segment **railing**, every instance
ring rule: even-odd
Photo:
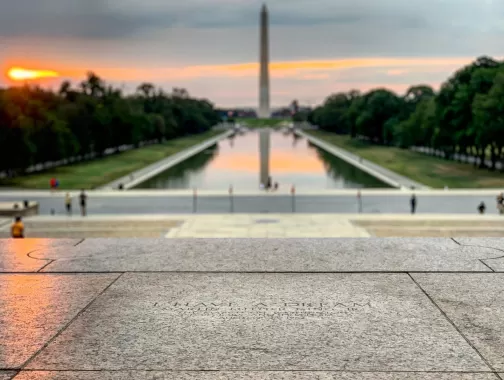
[[[224,192],[217,195],[210,195],[206,194],[200,196],[197,188],[194,188],[192,192],[191,207],[192,213],[206,213],[210,212],[221,213],[226,213],[245,212],[249,213],[253,211],[262,213],[275,212],[283,213],[287,212],[296,213],[298,210],[298,205],[306,205],[311,198],[318,199],[317,195],[297,195],[295,185],[291,186],[289,193],[277,193],[273,190],[269,191],[265,190],[264,194],[250,195],[237,195],[232,185],[228,187],[227,198],[224,196]],[[349,202],[345,205],[350,207],[349,212],[353,212],[364,213],[364,207],[363,198],[360,190],[356,190],[355,196],[349,196]],[[257,210],[251,210],[250,202],[254,202],[257,206]],[[180,209],[188,210],[187,204],[184,205],[180,204]],[[331,198],[331,195],[325,195],[323,198]],[[301,213],[307,207],[302,207]],[[368,210],[372,213],[377,211]],[[324,202],[331,202],[328,199]],[[349,206],[354,205],[355,207]]]

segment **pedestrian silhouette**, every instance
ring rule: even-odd
[[[81,191],[80,197],[79,195],[80,200],[81,214],[82,216],[86,216],[87,214],[87,196],[83,188]]]
[[[486,206],[484,202],[483,201],[479,204],[478,209],[480,214],[484,214],[486,209]]]
[[[413,194],[410,200],[411,212],[411,214],[415,214],[417,205],[417,199],[415,195],[416,194]]]
[[[68,215],[70,216],[72,213],[72,201],[71,197],[69,193],[66,193],[65,200],[65,206],[67,214]]]

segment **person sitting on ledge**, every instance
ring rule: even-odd
[[[24,238],[24,225],[22,222],[21,216],[20,218],[19,216],[15,218],[15,222],[12,224],[11,229],[11,237],[17,239]]]

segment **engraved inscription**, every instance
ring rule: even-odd
[[[170,311],[181,317],[188,318],[207,318],[228,320],[245,319],[326,319],[338,315],[369,312],[373,307],[371,301],[366,301],[324,302],[270,302],[260,301],[256,302],[210,301],[205,302],[199,301],[190,302],[184,301],[174,302],[166,306],[160,305],[164,310]]]

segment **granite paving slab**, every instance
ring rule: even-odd
[[[0,272],[35,272],[39,270],[49,262],[45,257],[51,255],[51,251],[57,247],[65,247],[65,249],[72,247],[80,241],[77,239],[0,239]]]
[[[21,372],[14,380],[499,380],[494,374],[486,373],[379,373],[362,372],[358,373],[342,372],[287,372],[283,371],[279,372],[171,372],[145,371],[126,371],[108,372],[104,371],[90,372],[69,372],[65,371],[55,372],[44,372],[35,371],[31,372]]]
[[[345,371],[489,371],[488,367],[410,278],[407,274],[345,274],[183,273],[126,273],[28,364],[27,368],[38,370],[161,370],[319,371],[336,370]]]
[[[59,275],[47,274],[0,274],[0,368],[10,369],[18,368],[34,354],[68,322],[115,279],[118,275],[86,275],[82,274],[74,275],[63,274]]]
[[[416,280],[442,309],[461,331],[497,371],[504,371],[504,274],[495,273],[495,274],[416,274],[412,275]]]
[[[65,248],[48,253],[48,258],[57,260],[45,268],[44,272],[113,271],[229,271],[245,272],[249,271],[268,272],[288,271],[313,272],[352,271],[492,271],[478,259],[495,256],[495,251],[491,249],[461,246],[450,239],[406,239],[402,238],[374,239],[349,239],[88,239],[71,250]]]

